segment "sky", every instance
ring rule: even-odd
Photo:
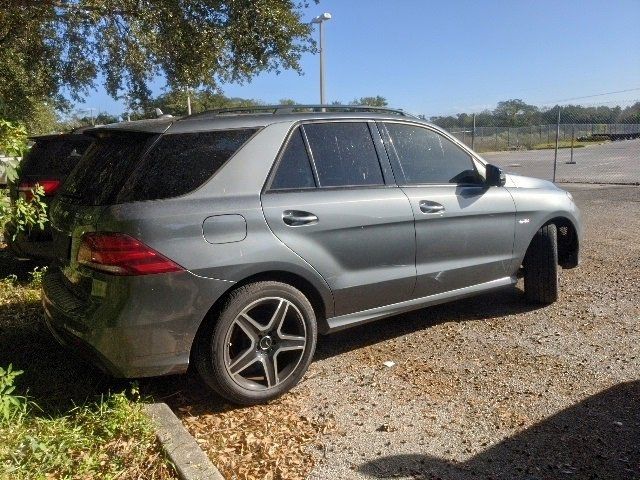
[[[347,102],[365,96],[383,95],[391,106],[427,116],[444,115],[493,109],[498,101],[515,98],[540,106],[570,99],[626,90],[632,91],[575,100],[570,103],[616,105],[625,105],[640,99],[640,0],[539,0],[447,1],[423,0],[322,0],[318,4],[312,3],[304,12],[304,19],[308,20],[324,12],[330,12],[333,18],[325,24],[325,67],[327,100]],[[267,103],[276,103],[283,98],[292,98],[299,103],[319,103],[319,60],[317,55],[307,54],[302,60],[303,75],[291,72],[261,74],[250,83],[221,85],[223,93],[229,96],[258,99]],[[115,114],[123,113],[124,105],[110,98],[101,86],[79,108],[92,108]],[[151,86],[155,94],[162,93],[164,85],[160,79]],[[317,28],[313,38],[319,39]]]

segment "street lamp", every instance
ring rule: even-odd
[[[330,20],[332,18],[331,14],[326,12],[314,18],[311,23],[315,24],[319,24],[319,43],[320,65],[320,102],[323,106],[325,103],[324,70],[324,52],[323,29],[323,25],[324,21]]]

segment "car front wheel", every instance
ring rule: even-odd
[[[266,281],[243,286],[231,293],[219,312],[219,317],[211,321],[200,334],[196,352],[196,367],[204,381],[219,394],[232,402],[247,405],[262,403],[281,395],[297,384],[307,370],[315,350],[317,335],[317,324],[313,308],[306,297],[296,288],[280,282]]]
[[[549,304],[555,302],[558,298],[558,258],[557,229],[554,224],[547,224],[537,231],[527,251],[523,262],[524,274],[524,289],[527,302]]]

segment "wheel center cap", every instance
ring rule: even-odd
[[[259,342],[259,347],[263,350],[267,350],[272,347],[273,343],[273,340],[269,335],[262,337]]]

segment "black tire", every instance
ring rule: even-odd
[[[557,230],[555,224],[547,224],[537,231],[527,251],[523,262],[524,274],[524,288],[526,300],[531,303],[548,304],[555,302],[558,298],[558,257]]]
[[[298,383],[308,368],[314,354],[317,340],[317,324],[314,311],[308,299],[298,290],[290,285],[273,281],[262,281],[243,286],[232,292],[214,317],[209,319],[196,338],[194,361],[197,371],[207,385],[227,400],[242,405],[251,405],[263,403],[282,395]],[[278,309],[285,311],[276,332],[272,326],[270,331],[260,332],[256,329],[248,333],[245,329],[257,324],[267,327],[277,321]],[[250,357],[255,356],[265,362],[253,360],[242,372],[232,372],[232,367],[240,362],[243,356]],[[292,359],[282,372],[282,381],[279,372],[279,362],[287,357]],[[237,345],[244,344],[237,356],[231,357],[231,351]],[[261,371],[265,379],[257,380],[256,374],[248,375],[247,372]],[[285,322],[287,329],[296,328],[295,336],[289,331],[283,335]],[[299,339],[290,341],[291,345],[287,350],[285,343],[289,339]],[[245,313],[250,317],[251,326],[245,320]],[[268,312],[272,304],[275,309],[273,315]],[[267,320],[263,322],[257,318],[264,315]],[[268,342],[264,341],[266,336],[273,339]],[[267,365],[271,365],[271,377]],[[304,347],[301,340],[304,335]]]

